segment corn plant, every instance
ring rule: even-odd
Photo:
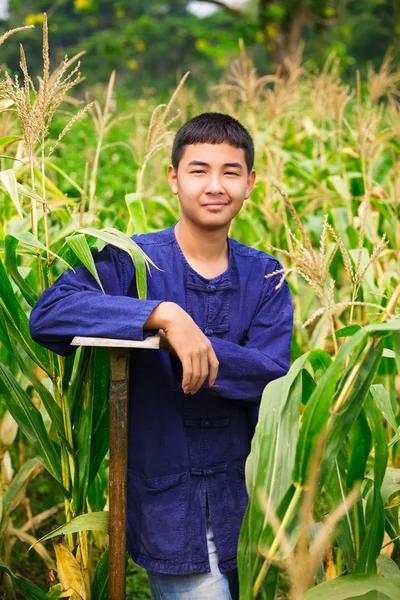
[[[138,297],[146,298],[146,270],[153,267],[129,236],[169,226],[179,217],[177,200],[169,194],[165,174],[173,132],[169,128],[204,110],[229,112],[249,128],[255,140],[257,179],[255,189],[232,224],[230,235],[243,242],[279,256],[284,267],[280,277],[287,277],[295,303],[295,325],[292,351],[293,365],[287,376],[266,386],[246,471],[249,500],[239,543],[239,568],[242,598],[273,598],[279,577],[288,579],[292,598],[345,598],[376,591],[393,598],[398,596],[396,553],[400,552],[398,516],[398,412],[400,342],[398,328],[399,214],[397,73],[388,56],[377,74],[370,69],[367,82],[357,79],[353,88],[341,81],[339,60],[332,54],[319,74],[303,64],[300,51],[288,61],[285,75],[278,72],[259,77],[242,43],[240,58],[233,61],[223,80],[212,90],[207,108],[198,104],[184,77],[170,99],[150,113],[147,99],[136,99],[128,114],[115,114],[113,73],[103,102],[89,99],[76,113],[57,110],[81,79],[78,56],[66,60],[52,73],[48,57],[47,20],[43,21],[43,72],[37,88],[32,82],[23,50],[21,54],[22,84],[6,75],[0,87],[2,215],[0,223],[0,388],[2,424],[12,421],[24,436],[28,460],[20,451],[11,474],[10,445],[1,449],[3,509],[0,522],[3,573],[27,598],[66,595],[100,599],[107,596],[107,519],[108,355],[102,350],[80,349],[64,359],[34,343],[29,335],[28,313],[40,294],[65,269],[82,264],[97,278],[95,263],[96,244],[112,243],[128,252],[136,265]],[[32,524],[53,515],[34,515],[18,528],[11,519],[14,510],[38,464],[49,472],[62,494],[65,524],[37,541]],[[14,539],[21,539],[42,554],[51,588],[48,595],[12,572]],[[129,181],[128,189],[118,197],[112,195],[119,179]],[[78,118],[86,139],[69,131]],[[114,153],[122,158],[115,176]],[[395,547],[391,560],[384,552]],[[171,115],[173,102],[181,111]],[[101,555],[95,566],[94,553]]]

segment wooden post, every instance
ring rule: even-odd
[[[109,547],[109,600],[125,600],[126,588],[126,574],[125,570],[126,556],[126,518],[128,431],[128,408],[130,348],[156,349],[160,347],[160,337],[156,335],[141,341],[86,337],[75,336],[70,344],[80,346],[97,346],[108,347],[110,352],[110,452],[109,487],[110,534]]]

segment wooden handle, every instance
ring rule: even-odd
[[[111,349],[110,354],[111,375],[110,384],[110,455],[109,488],[110,532],[109,567],[109,598],[113,600],[125,600],[126,586],[126,514],[127,492],[127,462],[128,440],[128,401],[129,379],[129,350],[119,349]]]

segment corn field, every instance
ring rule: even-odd
[[[146,298],[146,271],[153,267],[129,236],[171,226],[179,217],[179,203],[169,192],[166,175],[174,131],[189,118],[205,110],[229,113],[247,127],[255,142],[257,181],[251,196],[233,222],[229,236],[276,256],[284,266],[281,276],[288,280],[296,307],[291,369],[287,375],[266,385],[246,470],[249,499],[238,547],[241,600],[284,598],[302,599],[400,598],[400,402],[400,245],[400,134],[399,75],[388,53],[378,73],[370,69],[366,81],[357,76],[352,86],[342,81],[339,60],[332,54],[320,73],[302,61],[301,51],[287,60],[285,76],[278,72],[259,77],[241,41],[239,58],[232,61],[222,81],[210,89],[208,106],[200,105],[190,87],[190,73],[185,74],[166,104],[150,106],[145,99],[134,99],[126,112],[117,108],[114,71],[104,94],[80,96],[84,57],[74,56],[53,69],[49,60],[46,16],[43,22],[43,71],[36,84],[29,74],[29,62],[21,46],[20,79],[2,72],[0,87],[1,204],[0,253],[0,589],[14,598],[101,600],[108,598],[108,506],[109,358],[105,349],[79,348],[65,359],[35,343],[29,335],[29,312],[41,293],[66,269],[83,263],[96,278],[95,253],[109,242],[128,252],[135,264],[139,297]],[[32,483],[46,476],[51,481],[55,502],[33,515]],[[48,586],[39,585],[21,565],[17,547],[38,557]],[[0,43],[17,44],[18,29],[1,36]]]

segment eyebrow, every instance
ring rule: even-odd
[[[191,166],[200,166],[211,167],[208,163],[201,161],[194,160],[189,163],[188,162],[188,167]],[[225,163],[221,166],[226,167],[230,167],[242,169],[243,167],[240,163],[236,162],[231,162],[229,163]]]

